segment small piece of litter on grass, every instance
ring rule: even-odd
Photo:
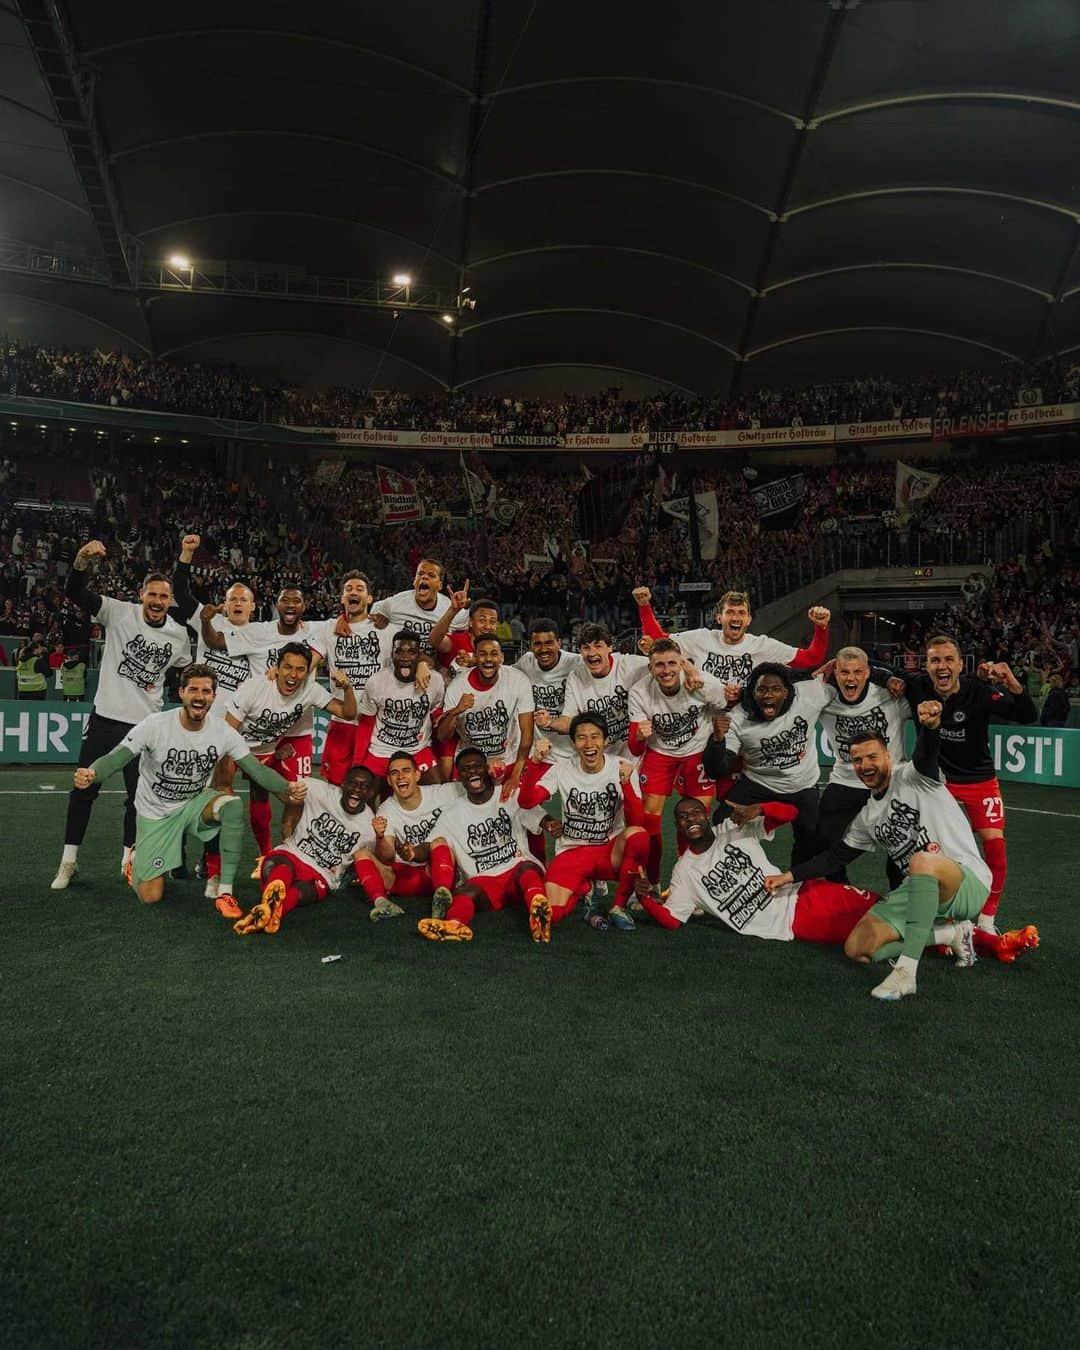
[[[39,784],[39,790],[49,792],[55,791],[55,785],[51,784]]]
[[[324,964],[340,961],[342,958],[342,954],[331,954],[321,958],[321,963]]]

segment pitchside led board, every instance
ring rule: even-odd
[[[91,710],[91,704],[18,701],[0,701],[0,764],[75,764],[85,722]],[[997,726],[990,729],[995,766],[1001,780],[1080,788],[1080,730],[1039,727]],[[316,760],[320,754],[329,718],[316,710],[314,745]],[[832,763],[833,756],[827,738],[819,726],[818,737],[819,760],[824,766]],[[913,730],[909,725],[909,738],[913,740]]]

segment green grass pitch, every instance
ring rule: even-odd
[[[873,974],[825,948],[739,938],[710,922],[600,936],[574,918],[557,928],[550,948],[533,947],[521,912],[478,916],[470,946],[426,944],[410,918],[374,927],[351,894],[289,916],[277,937],[236,937],[193,882],[171,884],[164,904],[144,909],[117,880],[122,796],[101,798],[81,857],[81,879],[65,894],[47,890],[60,852],[67,770],[18,768],[0,773],[4,850],[0,973],[2,1136],[0,1155],[0,1345],[15,1347],[193,1347],[233,1350],[321,1347],[998,1347],[1075,1346],[1080,1335],[1080,1026],[1077,977],[1080,792],[1006,786],[1011,866],[1003,918],[1039,924],[1043,945],[1011,967],[985,960],[963,973],[928,955],[915,999],[880,1007],[867,996]],[[862,859],[854,879],[877,884],[880,863]]]

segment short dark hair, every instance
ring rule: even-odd
[[[445,569],[441,561],[433,557],[425,555],[418,559],[417,564],[417,571],[421,565],[426,563],[438,568],[441,581],[445,579]]]
[[[469,755],[477,755],[484,759],[486,765],[487,758],[484,752],[475,747],[467,746],[458,751],[454,761],[456,766],[459,766],[464,758]]]
[[[788,667],[776,662],[763,662],[753,668],[748,681],[742,692],[741,705],[746,713],[754,720],[761,721],[761,714],[753,694],[756,685],[762,677],[771,676],[778,678],[785,686],[787,693],[783,711],[787,711],[794,697],[794,680]]]
[[[478,610],[491,610],[498,616],[500,611],[497,602],[491,599],[481,598],[472,602],[469,607],[469,614],[471,618]]]
[[[298,642],[288,642],[281,647],[278,652],[278,666],[286,655],[298,656],[304,659],[310,669],[312,662],[312,653],[310,648],[307,644]]]
[[[486,634],[479,637],[474,640],[474,650],[482,644],[486,644],[495,643],[502,651],[502,644],[499,638],[494,634]]]
[[[340,583],[342,589],[346,583],[352,580],[358,580],[363,581],[370,591],[374,590],[369,576],[356,568],[345,573],[342,577]]]
[[[613,644],[612,634],[606,624],[597,622],[588,622],[581,625],[578,635],[578,647],[595,642],[606,642],[609,646]]]
[[[406,760],[415,768],[419,767],[416,759],[410,752],[399,750],[393,753],[388,759],[387,764],[388,769],[395,761]]]
[[[540,633],[552,632],[558,637],[562,636],[561,627],[556,619],[545,617],[535,618],[530,624],[529,629],[530,637]]]
[[[595,711],[584,711],[575,715],[570,721],[568,733],[572,741],[579,726],[584,725],[592,725],[600,729],[606,740],[610,736],[606,720],[603,715]]]
[[[304,598],[305,596],[304,588],[299,584],[295,582],[289,582],[282,585],[278,593],[278,599],[287,592],[294,591]]]
[[[361,773],[371,778],[373,782],[378,782],[378,775],[366,765],[361,763],[353,763],[346,771],[343,781],[348,778]]]
[[[951,635],[943,633],[939,633],[927,639],[926,644],[927,651],[930,647],[945,645],[951,645],[956,649],[957,653],[962,655],[962,648],[957,638]]]
[[[164,572],[155,570],[148,572],[144,577],[140,589],[144,589],[150,584],[154,582],[164,582],[172,586],[172,578]]]
[[[218,686],[218,678],[216,673],[209,665],[200,663],[192,663],[182,669],[179,679],[178,686],[182,691],[192,679],[201,678],[207,678],[211,680],[214,691]]]
[[[418,648],[422,647],[422,641],[419,633],[414,630],[407,628],[403,628],[396,633],[393,637],[391,645],[392,649],[396,647],[403,642],[410,642],[416,644]]]
[[[868,730],[857,734],[849,741],[849,751],[854,745],[871,741],[877,741],[888,751],[888,742],[886,736],[879,731],[873,730]]]
[[[656,653],[674,652],[681,655],[681,647],[675,640],[670,637],[662,637],[654,642],[649,652],[650,657]]]

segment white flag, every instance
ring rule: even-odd
[[[907,514],[918,504],[932,494],[941,479],[941,474],[917,469],[898,460],[896,471],[895,508],[900,513]]]

